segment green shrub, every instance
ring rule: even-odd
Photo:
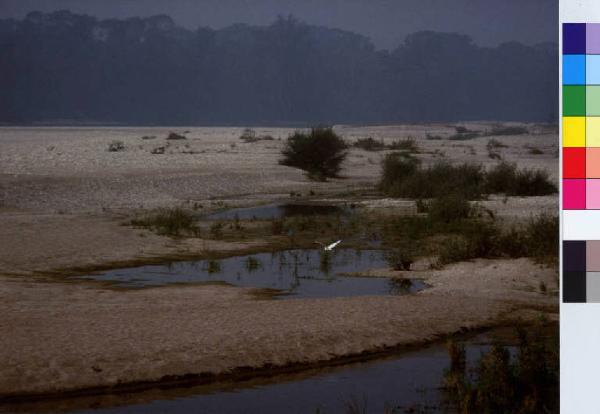
[[[245,261],[245,265],[246,269],[248,272],[252,272],[262,267],[262,263],[259,260],[252,256],[249,256]]]
[[[411,178],[418,171],[420,164],[419,160],[405,153],[394,152],[396,153],[387,154],[383,161],[382,176],[379,184],[379,188],[388,195],[402,196],[403,191],[402,187],[403,183]]]
[[[501,162],[487,172],[485,190],[488,193],[503,193],[510,196],[536,196],[553,194],[557,192],[557,186],[549,180],[548,172],[541,170],[521,170],[517,169],[516,164]]]
[[[325,179],[331,177],[336,177],[341,169],[341,164],[344,160],[347,154],[347,145],[342,138],[335,133],[332,128],[312,128],[310,133],[306,133],[298,131],[288,138],[285,147],[282,152],[283,158],[279,164],[300,168],[308,172],[310,178],[317,179]]]
[[[541,155],[545,153],[540,149],[536,147],[525,146],[527,147],[524,147],[528,149],[528,154],[535,155]]]
[[[461,194],[472,199],[481,197],[484,181],[484,172],[481,166],[470,164],[461,164],[455,166],[443,161],[439,161],[431,167],[421,168],[418,160],[406,154],[400,153],[392,153],[384,158],[382,177],[378,188],[387,195],[395,197],[420,198],[430,198],[442,196],[449,193]]]
[[[445,223],[449,223],[469,218],[472,214],[472,207],[467,199],[459,194],[455,193],[450,193],[442,197],[433,199],[429,204],[427,209],[428,215],[431,220]]]
[[[481,136],[478,132],[466,132],[464,133],[457,133],[452,135],[447,138],[449,140],[458,140],[458,141],[475,139]]]
[[[182,135],[172,132],[171,131],[167,137],[167,140],[183,140],[188,139],[183,135]]]
[[[210,260],[207,262],[207,266],[206,271],[210,274],[216,273],[220,273],[221,271],[221,265],[219,261],[215,260]]]
[[[500,136],[521,135],[525,135],[529,133],[528,129],[526,127],[518,126],[495,126],[487,135],[494,136]]]
[[[213,238],[217,239],[221,238],[223,234],[224,224],[224,223],[220,221],[217,221],[210,225],[210,233]]]
[[[486,145],[486,148],[490,151],[494,149],[503,148],[507,148],[508,146],[495,139],[491,138]]]
[[[195,222],[195,217],[190,213],[180,208],[173,208],[171,209],[160,209],[141,218],[131,220],[130,224],[136,227],[140,227],[149,229],[161,235],[180,236],[185,234],[198,236],[200,231]]]
[[[109,152],[118,152],[123,151],[125,150],[125,146],[123,142],[124,141],[120,141],[114,140],[116,141],[113,141],[109,144],[108,149]]]
[[[544,214],[532,218],[523,225],[513,227],[507,230],[503,230],[492,221],[479,219],[462,222],[457,226],[445,228],[453,234],[438,249],[437,253],[438,259],[436,265],[441,266],[451,263],[479,258],[485,258],[508,257],[512,258],[525,257],[530,257],[541,263],[555,264],[558,257],[559,235],[559,224],[558,217]]]
[[[441,140],[443,139],[442,136],[438,135],[426,134],[426,139],[429,140]]]
[[[274,136],[268,135],[258,136],[254,130],[250,128],[245,128],[240,136],[241,140],[247,143],[252,143],[260,141],[269,141],[274,140]]]
[[[368,151],[377,151],[384,150],[386,147],[383,140],[376,140],[371,137],[366,138],[361,138],[352,144],[353,147],[359,148]]]
[[[419,150],[418,145],[417,147],[416,142],[412,137],[411,139],[410,137],[402,140],[397,140],[391,143],[388,147],[389,149],[394,150],[399,150],[411,152],[418,152]]]
[[[545,334],[542,323],[529,327],[517,327],[518,343],[517,357],[511,358],[509,350],[498,342],[493,344],[491,350],[481,355],[472,376],[466,370],[464,346],[456,345],[447,347],[451,361],[450,369],[446,370],[443,381],[443,389],[450,403],[457,412],[470,413],[506,414],[511,413],[529,414],[558,412],[559,361],[557,329],[550,335]]]

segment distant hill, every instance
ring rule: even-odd
[[[64,10],[48,14],[33,11],[20,21],[10,19],[0,20],[0,123],[70,122],[85,123],[220,125],[355,123],[384,123],[480,120],[556,121],[558,108],[558,57],[556,44],[542,44],[530,47],[519,43],[506,43],[494,48],[479,47],[467,36],[452,33],[420,32],[410,35],[395,50],[376,50],[368,38],[351,32],[308,25],[289,17],[279,19],[269,26],[261,27],[239,24],[218,30],[203,28],[193,31],[177,26],[169,16],[102,20]]]

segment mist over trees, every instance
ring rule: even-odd
[[[516,42],[506,43],[494,48],[479,47],[466,35],[425,31],[411,34],[394,50],[377,50],[368,38],[351,32],[308,25],[290,17],[277,19],[272,25],[259,27],[239,24],[217,30],[202,28],[192,31],[179,27],[167,16],[102,20],[65,11],[46,14],[34,11],[20,21],[9,19],[0,20],[0,123],[75,122],[161,125],[307,125],[345,123],[384,123],[486,120],[555,121],[558,115],[558,57],[556,44],[524,45]]]

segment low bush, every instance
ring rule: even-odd
[[[545,153],[540,149],[536,147],[525,146],[527,147],[524,147],[528,149],[528,154],[533,155],[541,155]]]
[[[141,218],[131,220],[130,224],[136,227],[140,227],[149,229],[161,235],[178,236],[189,235],[198,236],[200,231],[195,222],[195,217],[190,213],[180,208],[165,209],[160,209]]]
[[[445,223],[447,224],[453,222],[469,218],[472,215],[473,209],[469,202],[465,197],[455,193],[451,193],[434,199],[428,204],[427,211],[430,220]]]
[[[298,131],[289,137],[282,152],[283,158],[280,162],[280,164],[299,168],[306,171],[311,179],[322,180],[331,177],[336,177],[341,169],[341,165],[347,154],[347,145],[343,139],[334,132],[332,128],[319,128],[312,128],[309,133]]]
[[[494,343],[491,349],[482,355],[476,363],[475,369],[470,372],[467,368],[465,347],[454,342],[449,345],[448,350],[451,362],[450,367],[444,374],[443,388],[449,402],[460,413],[514,413],[529,414],[558,412],[559,406],[558,401],[559,369],[558,340],[557,330],[549,335],[545,333],[541,322],[531,327],[517,329],[518,340],[516,357],[512,358],[508,349],[498,342]]]
[[[528,128],[521,126],[496,126],[489,131],[487,135],[492,136],[502,136],[521,135],[525,135],[529,133]]]
[[[519,170],[514,163],[501,162],[487,172],[485,191],[488,193],[503,193],[510,196],[536,196],[553,194],[558,191],[556,184],[550,181],[548,173],[542,170],[526,170],[528,169]]]
[[[262,267],[262,263],[259,260],[252,256],[249,256],[245,261],[245,265],[246,269],[248,272],[252,272]]]
[[[509,147],[498,140],[492,138],[487,142],[486,146],[489,152],[490,150],[501,148],[505,148]]]
[[[412,152],[418,152],[419,150],[418,146],[416,145],[416,141],[412,138],[408,138],[401,140],[397,140],[391,143],[388,147],[392,150],[396,150]]]
[[[557,186],[550,181],[547,173],[542,170],[520,170],[513,164],[502,162],[486,172],[480,165],[468,164],[453,165],[440,160],[436,164],[422,169],[419,160],[405,153],[391,153],[384,158],[381,178],[378,186],[379,190],[389,196],[422,199],[440,197],[450,193],[457,194],[472,200],[481,198],[485,194],[492,194],[503,193],[510,196],[536,196],[553,194],[557,192]]]
[[[446,241],[438,246],[436,266],[440,267],[451,263],[479,258],[490,258],[507,257],[511,258],[530,257],[540,263],[551,264],[556,264],[558,256],[559,236],[559,226],[558,217],[544,214],[532,218],[526,223],[511,228],[507,230],[503,230],[491,220],[478,219],[460,223],[460,226],[453,226],[452,233]]]
[[[223,235],[224,223],[220,221],[215,221],[217,222],[212,223],[209,230],[212,237],[216,239],[220,239]]]
[[[270,141],[275,140],[273,139],[275,138],[270,135],[266,135],[258,136],[254,130],[250,128],[245,128],[240,136],[241,140],[247,143],[251,143],[261,141]]]
[[[472,199],[481,197],[484,183],[485,174],[481,166],[469,164],[452,165],[446,162],[440,161],[430,167],[421,168],[419,160],[405,153],[391,153],[384,158],[382,177],[379,184],[379,190],[392,197],[425,198],[439,197],[449,193],[460,194]]]
[[[376,140],[371,137],[366,138],[361,138],[356,141],[352,144],[353,147],[362,149],[368,151],[379,151],[383,150],[387,147],[382,140]]]
[[[438,135],[426,134],[426,139],[429,140],[442,140],[443,138],[442,136]]]
[[[111,152],[118,152],[123,151],[125,150],[125,146],[123,142],[121,141],[112,141],[109,145],[108,147],[108,151]]]
[[[166,139],[169,140],[183,140],[188,139],[183,135],[182,135],[172,132],[170,132]]]
[[[458,141],[475,139],[480,137],[480,134],[477,132],[465,132],[463,133],[457,133],[452,135],[447,138],[449,140],[453,140]]]

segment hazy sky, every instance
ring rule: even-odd
[[[21,18],[30,11],[37,10],[46,12],[61,9],[93,15],[101,18],[116,17],[146,16],[158,14],[168,14],[179,24],[192,29],[202,26],[217,28],[240,22],[262,25],[270,23],[279,15],[291,14],[308,23],[351,30],[369,36],[379,48],[396,47],[407,34],[420,30],[429,30],[459,32],[470,35],[479,45],[495,45],[501,42],[515,40],[528,44],[558,40],[558,0],[239,0],[0,0],[0,17],[10,17]]]

